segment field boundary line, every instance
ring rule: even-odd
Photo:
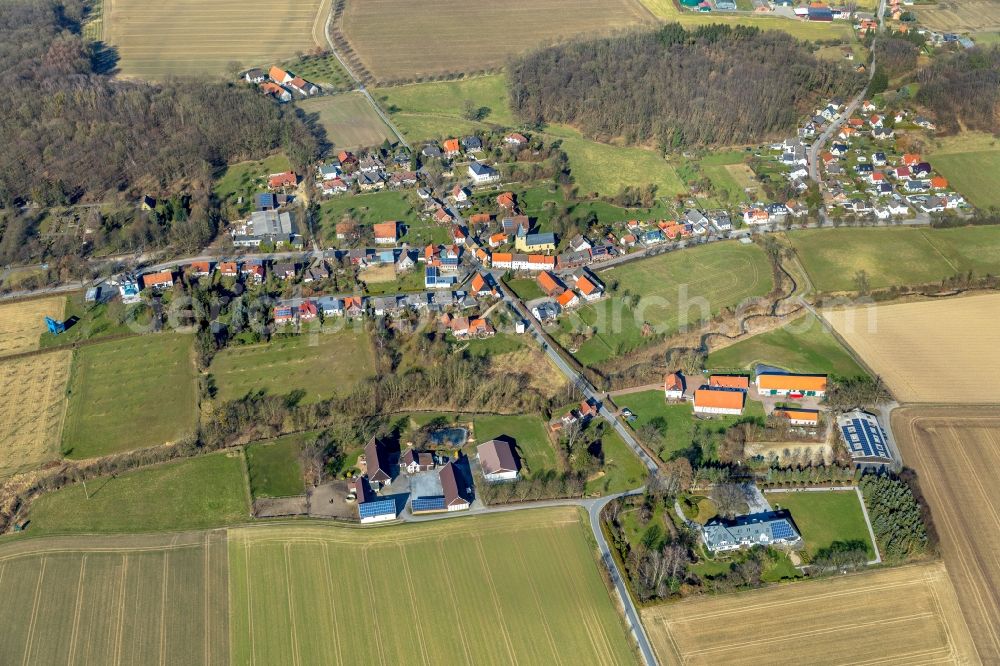
[[[931,576],[930,572],[925,572],[924,579],[930,592],[931,597],[938,616],[941,620],[940,623],[947,639],[948,649],[948,655],[954,657],[956,653],[956,647],[950,625],[944,612],[937,589],[937,585],[942,577],[941,575]],[[944,580],[950,585],[950,581],[945,573]],[[964,623],[964,615],[961,618]]]
[[[376,645],[379,656],[379,663],[386,663],[384,648],[382,644],[381,633],[381,629],[379,625],[377,608],[372,603],[371,610],[375,632]],[[374,589],[373,580],[371,574],[368,554],[371,544],[366,544],[362,551],[362,557],[368,589]]]
[[[211,547],[211,532],[206,532],[204,543],[205,552],[204,563],[204,617],[203,621],[204,627],[204,664],[208,666],[211,660],[210,655],[211,618],[210,607],[211,590],[212,586],[211,581],[210,553]]]
[[[468,663],[474,663],[466,638],[465,632],[459,630],[458,634],[465,653],[468,659]],[[444,576],[445,581],[449,594],[449,598],[453,599],[458,598],[451,580],[451,576]],[[437,548],[441,557],[441,561],[446,561],[446,554],[443,545],[443,540],[437,540]],[[456,615],[456,626],[462,622],[457,608],[453,606],[454,611]]]
[[[248,623],[247,627],[250,635],[250,645],[251,647],[250,664],[256,664],[255,635],[253,624],[252,596],[251,587],[250,545],[249,544],[249,539],[244,541],[245,559],[245,574],[247,590],[247,613]]]
[[[166,636],[167,630],[166,615],[169,568],[169,551],[164,553],[161,587],[161,605],[159,655],[159,663],[163,666],[166,664]]]
[[[34,596],[32,609],[28,627],[25,649],[22,659],[22,666],[26,666],[30,663],[29,658],[33,647],[35,626],[36,625],[38,608],[40,604],[41,590],[48,559],[48,557],[42,557],[41,567],[36,585]]]
[[[129,560],[129,556],[126,552],[122,557],[122,571],[119,582],[118,597],[118,614],[115,625],[115,638],[113,662],[116,666],[121,663],[122,639],[123,639],[125,615],[125,604],[127,576]]]
[[[406,585],[411,604],[413,611],[414,617],[419,617],[418,613],[416,596],[412,584],[412,576],[408,561],[402,544],[397,544],[402,559]],[[430,666],[432,663],[428,656],[424,639],[419,640],[420,653],[424,663]]]
[[[289,621],[292,644],[292,651],[293,663],[297,666],[301,663],[297,634],[292,585],[291,586],[290,555],[291,543],[285,543],[283,550],[285,580],[289,617]]]
[[[337,610],[336,595],[330,565],[331,567],[328,545],[325,541],[322,545],[324,559],[324,576],[326,587],[330,597],[335,602],[330,604],[330,608],[333,618],[335,626],[338,626],[337,615]],[[335,637],[336,663],[341,665],[344,663],[342,654],[341,641]]]
[[[944,262],[957,274],[962,273],[959,270],[928,237],[924,229],[920,229],[920,235],[925,241]]]
[[[511,662],[515,664],[519,663],[516,656],[511,640],[506,628],[506,625],[498,595],[491,576],[484,577],[488,586],[500,624],[500,630],[511,658]],[[485,557],[480,537],[477,534],[474,538],[477,554],[484,571],[489,571],[489,567]]]

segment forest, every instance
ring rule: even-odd
[[[678,24],[669,24],[655,31],[634,32],[609,38],[573,42],[536,51],[514,62],[509,69],[511,105],[521,120],[529,124],[566,123],[599,140],[621,139],[628,143],[655,144],[664,151],[695,145],[754,143],[777,133],[793,130],[800,116],[831,96],[847,97],[862,86],[862,77],[845,66],[819,62],[804,44],[780,31],[766,31],[740,26],[710,25],[687,31]]]
[[[989,49],[977,48],[960,51],[946,57],[936,58],[932,64],[919,72],[917,80],[920,85],[916,100],[930,109],[934,114],[939,130],[951,133],[966,129],[995,133],[1000,132],[1000,47],[996,46]]]
[[[114,53],[84,39],[80,29],[88,8],[84,0],[7,0],[0,4],[0,82],[8,93],[0,109],[0,140],[6,148],[0,155],[0,261],[19,259],[41,224],[37,211],[34,216],[17,213],[20,206],[48,207],[98,201],[129,202],[143,193],[159,198],[179,194],[189,195],[192,205],[181,215],[145,224],[138,240],[155,246],[171,242],[193,247],[202,244],[214,234],[215,205],[210,196],[212,176],[229,161],[260,158],[281,147],[296,165],[303,165],[313,157],[319,141],[304,123],[246,86],[194,80],[170,80],[158,85],[112,79]],[[104,231],[99,240],[112,248],[130,230],[96,219],[92,225]]]

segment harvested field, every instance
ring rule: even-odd
[[[893,411],[892,428],[905,463],[917,471],[921,489],[931,509],[940,542],[940,549],[958,597],[961,608],[983,663],[997,663],[1000,659],[1000,562],[996,555],[1000,542],[1000,488],[995,481],[996,471],[1000,465],[1000,414],[996,408],[910,407]]]
[[[320,122],[326,132],[326,139],[332,143],[335,150],[356,150],[363,147],[380,146],[385,140],[396,143],[396,137],[378,115],[361,93],[352,92],[309,99],[300,102],[296,105],[307,114],[317,114]]]
[[[46,461],[58,457],[59,446],[66,406],[65,389],[69,376],[72,351],[57,351],[49,353],[8,360],[0,361],[0,479],[25,470],[36,468]]]
[[[701,597],[641,611],[646,630],[662,663],[701,664],[803,664],[884,663],[900,664],[931,663],[974,663],[975,651],[967,627],[959,614],[957,596],[943,564],[936,562],[803,582],[743,593]]]
[[[46,331],[45,317],[49,316],[61,321],[64,315],[66,299],[63,295],[46,298],[30,300],[0,305],[0,357],[38,349],[40,336]]]
[[[1000,30],[1000,4],[994,0],[947,0],[927,5],[916,5],[908,9],[915,13],[920,23],[930,29],[945,32],[972,32]]]
[[[1000,403],[1000,385],[995,380],[996,370],[1000,365],[1000,331],[996,324],[996,314],[1000,309],[1000,293],[937,300],[824,311],[823,315],[846,342],[875,373],[880,375],[899,402],[948,403]]]
[[[637,660],[602,578],[580,513],[574,508],[558,508],[455,519],[426,525],[393,527],[363,531],[324,526],[265,526],[229,530],[232,663],[410,663],[539,664],[543,663],[632,664]]]
[[[143,0],[104,0],[103,5],[104,41],[116,47],[120,57],[119,66],[121,75],[155,80],[170,75],[225,76],[234,74],[241,67],[270,65],[326,44],[323,32],[330,7],[330,0],[309,0],[300,3],[284,2],[274,3],[261,0],[217,0],[209,3],[198,0],[170,0],[154,3]]]
[[[7,602],[0,605],[0,620],[4,628],[4,639],[0,643],[0,664],[199,664],[223,666],[229,664],[227,571],[229,566],[224,532],[161,536],[87,537],[32,539],[6,544],[0,551],[0,594]]]
[[[368,2],[350,2],[346,4],[341,22],[342,31],[365,66],[380,81],[409,80],[424,76],[454,72],[471,72],[503,66],[509,57],[548,43],[568,39],[582,34],[605,33],[635,25],[654,23],[653,16],[636,0],[577,0],[569,12],[563,0],[504,0],[500,2],[472,4],[458,0],[429,0],[417,4],[403,0],[372,0]]]

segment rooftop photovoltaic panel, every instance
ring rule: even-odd
[[[792,539],[796,537],[796,534],[787,521],[778,521],[771,524],[772,534],[774,539]]]
[[[425,497],[415,498],[412,502],[411,507],[413,511],[425,511],[442,510],[446,509],[444,496],[440,497]]]
[[[378,516],[390,514],[395,514],[395,501],[390,499],[383,499],[359,504],[359,513],[361,518]]]

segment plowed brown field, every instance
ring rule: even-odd
[[[915,664],[968,663],[977,661],[969,632],[957,608],[957,597],[942,563],[937,562],[785,585],[739,594],[697,597],[691,600],[643,610],[642,618],[661,663],[706,664],[821,664],[846,663]]]
[[[1000,544],[1000,486],[995,479],[1000,465],[1000,408],[927,407],[898,409],[892,415],[892,429],[906,464],[917,470],[922,490],[930,506],[940,540],[940,547],[981,660],[985,663],[1000,663]]]

